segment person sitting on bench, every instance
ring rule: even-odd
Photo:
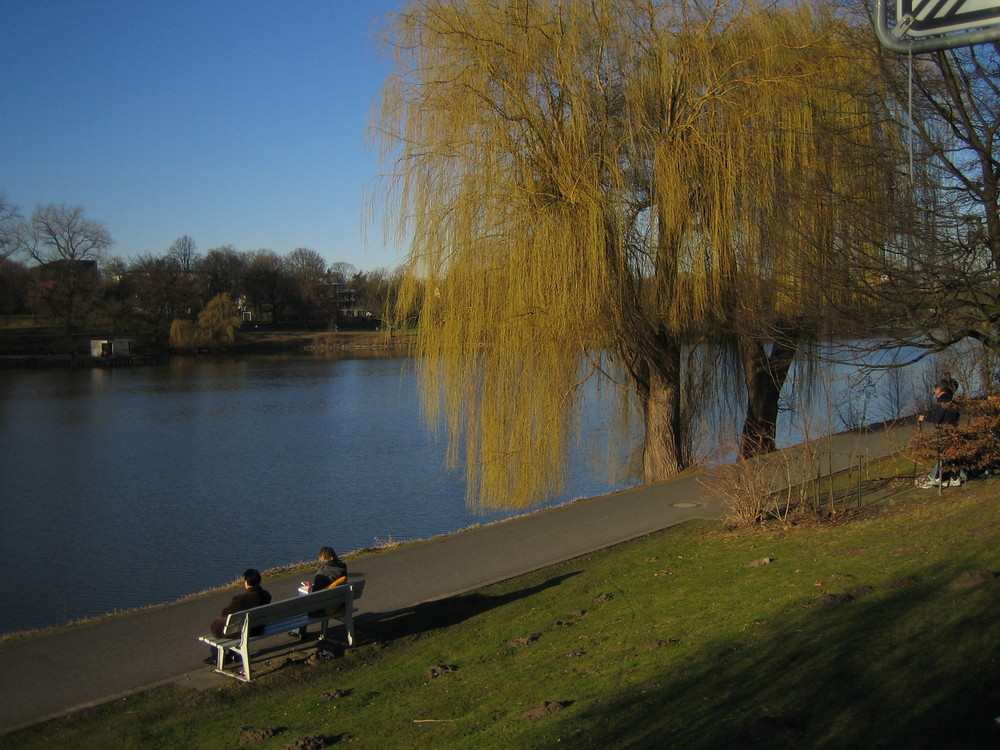
[[[311,593],[318,592],[345,578],[347,574],[347,566],[341,561],[332,547],[324,546],[319,552],[318,558],[320,563],[314,575],[312,582],[305,582],[304,587]],[[305,638],[307,627],[302,627],[296,630],[290,631],[289,635],[296,638]]]
[[[230,603],[223,609],[220,617],[211,623],[210,630],[213,636],[220,638],[227,636],[223,631],[228,615],[267,604],[271,602],[271,594],[261,587],[261,573],[255,569],[248,569],[243,573],[244,591],[233,597]],[[209,664],[216,664],[215,650],[211,648],[211,656],[204,661]]]

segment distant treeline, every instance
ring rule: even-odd
[[[227,294],[241,324],[266,324],[313,328],[373,328],[378,326],[392,289],[397,285],[397,273],[386,269],[363,271],[343,262],[329,265],[314,249],[298,248],[283,255],[271,250],[240,251],[229,245],[198,253],[193,239],[183,236],[161,255],[142,254],[126,259],[106,255],[112,239],[101,223],[85,218],[80,207],[40,206],[30,218],[23,218],[0,198],[3,219],[0,264],[0,316],[32,315],[38,322],[73,327],[101,325],[124,331],[144,331],[165,338],[175,320],[195,322],[211,300]]]

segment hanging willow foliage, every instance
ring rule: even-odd
[[[243,322],[236,306],[228,293],[221,293],[212,298],[198,316],[197,321],[174,319],[170,329],[170,346],[177,349],[191,349],[203,347],[211,348],[227,346],[235,342],[237,332]]]
[[[682,470],[688,460],[684,353],[696,340],[725,341],[764,318],[814,316],[827,290],[802,264],[823,264],[795,235],[823,233],[840,242],[837,194],[876,199],[880,189],[868,150],[879,137],[858,54],[837,40],[837,20],[804,6],[616,0],[418,0],[394,17],[390,35],[396,66],[385,87],[377,126],[390,178],[384,200],[409,244],[408,279],[395,308],[400,319],[417,313],[426,407],[432,420],[447,425],[451,461],[465,461],[470,501],[485,506],[524,506],[561,490],[568,447],[578,424],[580,386],[592,376],[608,377],[619,387],[625,416],[633,407],[643,426],[642,470],[648,482]],[[834,148],[829,139],[851,133]]]

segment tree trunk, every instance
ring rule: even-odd
[[[770,356],[766,351],[762,342],[747,339],[741,340],[740,347],[748,393],[747,406],[740,447],[740,457],[746,458],[774,451],[776,447],[776,429],[780,394],[797,350],[794,336],[783,336],[774,340]]]
[[[680,347],[666,336],[659,336],[657,340],[656,351],[651,355],[647,352],[644,361],[646,376],[639,384],[638,390],[643,402],[645,440],[643,452],[643,476],[646,483],[655,482],[672,477],[686,467],[687,462],[683,435],[681,414],[680,361]]]

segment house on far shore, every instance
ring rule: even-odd
[[[131,349],[135,339],[95,339],[90,341],[90,353],[92,357],[126,357],[131,356]]]

